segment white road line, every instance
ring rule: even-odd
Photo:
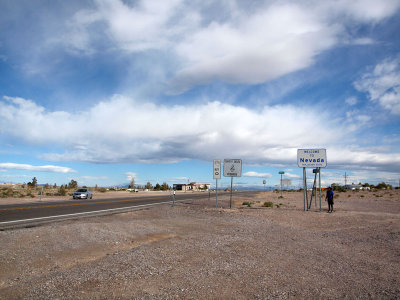
[[[165,201],[167,202],[162,202],[147,204],[132,206],[118,208],[103,210],[86,212],[71,214],[60,215],[50,216],[38,218],[27,219],[10,221],[4,222],[0,222],[0,227],[1,225],[14,224],[20,222],[27,222],[45,220],[55,218],[71,217],[75,216],[79,216],[83,215],[100,213],[109,212],[120,210],[128,209],[137,208],[148,206],[170,203],[172,202],[170,201]]]
[[[87,215],[94,214],[98,214],[111,212],[121,210],[127,210],[146,207],[147,206],[151,206],[172,203],[172,199],[171,201],[167,201],[154,203],[145,204],[125,207],[102,210],[86,212],[77,213],[73,214],[69,214],[50,216],[38,218],[27,219],[10,221],[4,222],[0,222],[0,228],[4,226],[21,223],[36,222],[37,222],[54,219],[54,220],[64,218],[74,217]],[[181,200],[175,200],[175,202],[181,202],[197,200],[195,199],[183,199]]]

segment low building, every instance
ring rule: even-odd
[[[198,191],[209,190],[211,185],[211,184],[202,183],[198,183],[192,182],[193,183],[185,184],[173,184],[173,189],[179,191]]]

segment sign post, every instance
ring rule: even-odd
[[[283,197],[282,194],[282,175],[286,172],[283,171],[279,171],[280,176],[281,174],[280,187],[281,193],[281,197]]]
[[[242,169],[242,160],[240,159],[224,159],[224,177],[231,177],[231,184],[230,203],[230,208],[232,208],[232,199],[233,181],[233,177],[241,177]]]
[[[264,194],[266,191],[266,187],[265,189],[266,182],[265,178],[263,181],[264,189]]]
[[[221,179],[221,160],[214,160],[213,163],[213,179],[217,180],[216,181],[216,207],[218,210],[218,179]]]
[[[313,171],[315,174],[313,189],[312,194],[314,190],[317,175],[319,172],[319,189],[320,207],[320,211],[322,211],[321,192],[321,180],[320,169],[327,167],[327,162],[326,149],[297,149],[297,157],[298,167],[302,167],[303,169],[304,196],[304,210],[310,210],[313,194],[311,196],[311,200],[308,204],[307,182],[306,173],[306,168],[315,168]],[[316,202],[316,196],[315,199]]]

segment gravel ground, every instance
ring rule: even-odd
[[[303,212],[303,195],[297,192],[285,193],[281,199],[277,193],[270,192],[257,194],[251,198],[235,197],[234,208],[229,210],[229,195],[220,193],[219,202],[224,208],[214,209],[215,199],[177,204],[174,208],[166,205],[129,213],[54,223],[32,228],[0,231],[0,299],[186,299],[333,299],[337,298],[384,299],[400,299],[400,190],[378,192],[357,192],[338,193],[334,213],[327,213],[325,201],[323,213],[313,206],[312,212]],[[271,201],[275,204],[274,208],[261,208],[263,201]],[[252,202],[252,207],[242,206],[243,201]]]

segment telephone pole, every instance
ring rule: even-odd
[[[344,176],[345,180],[345,189],[347,186],[347,175],[346,171]]]

